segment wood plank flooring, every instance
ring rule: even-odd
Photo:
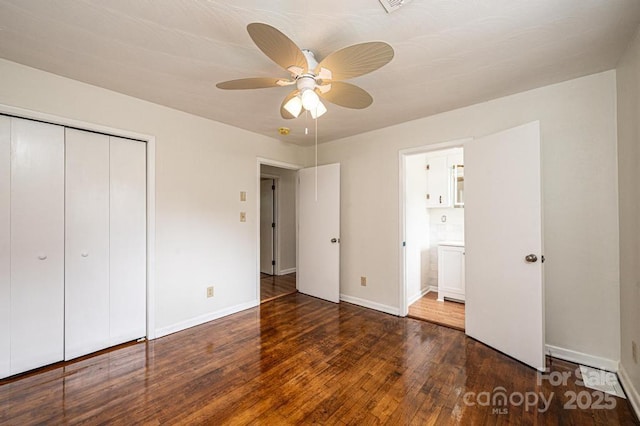
[[[260,283],[260,298],[261,302],[269,301],[282,296],[294,293],[297,291],[296,286],[296,273],[290,273],[292,274],[281,275],[279,276],[275,275],[261,274]]]
[[[599,409],[571,409],[571,392],[588,392],[590,404],[601,400],[603,394],[577,386],[571,373],[577,366],[555,360],[549,364],[552,372],[570,372],[566,385],[552,386],[549,380],[539,380],[535,371],[467,337],[461,332],[422,321],[396,317],[345,303],[334,304],[296,293],[230,316],[152,341],[133,345],[13,380],[0,382],[0,423],[15,425],[46,424],[210,424],[214,425],[277,424],[387,424],[392,425],[461,424],[468,425],[501,424],[562,424],[571,425],[638,424],[626,400],[612,397],[611,407]],[[513,403],[485,405],[485,396],[501,393],[501,389]],[[547,405],[540,402],[527,406],[519,396],[541,395],[552,401]]]
[[[442,302],[437,301],[437,292],[429,292],[417,301],[410,305],[408,316],[412,318],[428,321],[441,325],[464,331],[465,327],[465,304],[446,300]]]

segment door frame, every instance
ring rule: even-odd
[[[155,178],[156,152],[156,143],[155,136],[124,130],[97,124],[68,118],[12,106],[0,104],[0,114],[38,121],[98,133],[140,141],[146,143],[146,205],[147,209],[146,216],[147,222],[146,235],[146,337],[149,341],[156,338],[156,314],[155,310],[156,304],[155,291],[156,287],[155,262],[156,257],[155,252],[156,223],[155,194],[156,185]]]
[[[271,269],[275,275],[279,275],[280,269],[280,240],[279,236],[280,228],[279,224],[280,222],[280,210],[278,206],[278,195],[280,180],[279,176],[268,174],[261,174],[260,179],[271,179],[275,188],[273,192],[273,220],[275,221],[276,225],[275,231],[273,231],[273,239],[272,243],[273,247],[273,258],[276,262],[275,267]],[[258,216],[257,219],[260,220],[262,216]]]
[[[406,250],[405,244],[406,240],[406,169],[405,160],[407,156],[423,154],[454,148],[463,147],[465,143],[472,141],[474,138],[463,138],[444,142],[403,149],[398,151],[399,171],[399,234],[400,238],[399,245],[399,295],[398,312],[399,316],[404,317],[408,315],[407,291]]]
[[[260,180],[263,176],[271,178],[274,176],[261,173],[261,165],[277,167],[284,169],[298,171],[304,167],[297,164],[284,162],[263,157],[257,157],[256,164],[256,193],[255,197],[256,203],[256,257],[255,261],[256,265],[256,306],[260,305],[260,203]],[[296,230],[298,227],[298,186],[296,182],[295,206],[296,214]],[[296,266],[298,262],[298,235],[296,232]],[[276,266],[280,263],[279,253],[279,244],[276,256]],[[276,210],[279,218],[279,210],[276,206]],[[279,272],[279,267],[275,269]],[[276,200],[278,195],[276,193]]]

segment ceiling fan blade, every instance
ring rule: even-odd
[[[356,109],[362,109],[372,105],[373,99],[368,92],[355,85],[343,82],[335,81],[330,82],[330,89],[323,93],[323,85],[316,89],[316,93],[324,99],[339,106]]]
[[[260,77],[256,78],[248,78],[233,80],[217,83],[216,86],[221,89],[233,90],[252,89],[279,87],[285,85],[293,84],[295,82],[276,78],[263,78]]]
[[[383,66],[392,60],[394,53],[393,49],[389,44],[382,42],[368,42],[354,45],[344,48],[332,53],[321,61],[314,72],[318,76],[323,68],[330,71],[332,80],[344,80],[360,76],[373,71]]]
[[[250,36],[260,50],[277,64],[287,70],[292,67],[302,68],[302,74],[307,72],[308,66],[306,58],[298,46],[285,35],[274,27],[263,23],[250,23],[247,27]]]
[[[298,90],[294,90],[285,97],[281,105],[280,110],[282,118],[287,119],[292,119],[297,118],[294,116],[285,109],[285,104],[290,100],[299,94],[301,92]]]

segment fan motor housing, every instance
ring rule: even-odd
[[[316,85],[316,81],[315,78],[316,77],[311,74],[304,74],[299,77],[298,78],[296,82],[297,88],[299,90],[302,92],[305,90],[311,90],[315,89]]]

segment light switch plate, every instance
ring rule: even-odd
[[[242,222],[246,222],[246,212],[240,212],[240,221]]]
[[[240,194],[240,201],[245,202],[246,200],[246,191],[241,191]]]

